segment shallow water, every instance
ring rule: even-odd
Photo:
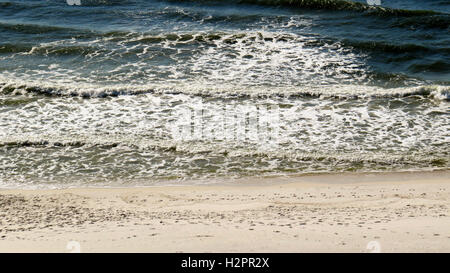
[[[63,0],[31,1],[0,1],[0,186],[5,188],[127,185],[151,185],[156,182],[302,173],[448,169],[450,156],[450,2],[441,0],[419,1],[413,0],[381,1],[381,6],[366,5],[366,1],[236,0],[225,1],[81,0],[81,6],[69,5]]]

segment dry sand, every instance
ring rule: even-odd
[[[79,243],[80,252],[366,252],[377,250],[384,252],[450,252],[450,171],[438,172],[326,175],[251,179],[204,186],[178,186],[113,189],[18,190],[0,190],[0,252],[67,252],[77,249]]]

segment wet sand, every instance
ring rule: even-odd
[[[0,190],[0,252],[68,252],[72,251],[91,252],[372,252],[450,252],[450,171],[434,172],[367,174],[317,175],[283,178],[255,178],[209,185],[103,189],[86,188],[57,190]]]

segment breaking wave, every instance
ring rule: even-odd
[[[375,86],[345,85],[290,87],[241,87],[234,85],[218,85],[213,87],[208,85],[200,85],[194,82],[189,82],[181,84],[166,85],[162,84],[150,84],[146,86],[138,85],[113,85],[109,86],[92,84],[74,83],[70,85],[62,84],[24,83],[14,83],[10,81],[8,82],[0,82],[0,94],[7,95],[27,95],[25,94],[62,97],[101,98],[134,95],[149,94],[180,94],[222,98],[234,98],[257,97],[263,98],[272,97],[285,97],[289,98],[304,97],[314,97],[344,99],[394,98],[417,96],[442,100],[450,100],[450,86],[428,85],[408,87],[388,88],[384,88]]]

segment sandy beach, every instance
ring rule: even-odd
[[[224,182],[210,185],[101,189],[86,188],[57,190],[0,190],[0,252],[68,252],[72,251],[91,252],[372,252],[450,252],[450,170],[437,172],[320,175],[279,178],[258,178]]]

